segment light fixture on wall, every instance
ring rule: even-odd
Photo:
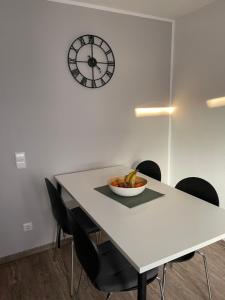
[[[225,97],[219,97],[221,98],[210,99],[206,101],[207,105],[209,108],[213,108],[225,106]]]
[[[172,114],[175,110],[175,107],[148,107],[144,108],[135,108],[135,113],[136,117],[142,117],[153,116],[168,115]]]

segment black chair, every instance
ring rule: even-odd
[[[177,183],[176,188],[191,195],[201,199],[210,203],[214,205],[219,206],[219,200],[217,192],[211,184],[205,180],[201,178],[195,177],[190,177],[184,179]],[[205,254],[199,251],[195,251],[174,260],[170,263],[183,262],[189,260],[194,257],[196,253],[200,255],[203,259],[206,277],[209,297],[210,300],[212,300],[210,283],[208,273],[207,260]],[[165,264],[163,270],[163,291],[165,286],[166,266],[167,264]]]
[[[145,160],[138,164],[138,166],[136,168],[139,172],[145,175],[153,178],[159,181],[161,181],[161,172],[160,168],[156,162],[148,160]]]
[[[92,222],[90,218],[86,215],[82,209],[78,207],[72,209],[68,209],[65,205],[62,198],[55,187],[50,181],[49,179],[45,178],[45,181],[47,188],[51,204],[53,215],[57,223],[57,228],[56,247],[60,248],[61,235],[61,231],[66,234],[72,235],[73,229],[73,222],[75,221],[84,229],[87,234],[99,232],[99,229],[96,224]],[[72,248],[71,273],[71,295],[73,295],[73,273],[74,261],[73,257],[74,249],[73,240],[72,238],[71,250]]]
[[[77,256],[83,268],[81,271],[76,295],[78,300],[79,290],[82,275],[82,271],[84,269],[92,284],[99,290],[107,293],[106,299],[109,299],[113,292],[124,292],[137,289],[138,283],[138,273],[125,258],[115,247],[110,241],[105,242],[99,245],[97,245],[90,239],[85,231],[77,224],[72,228],[75,228],[73,238],[74,236],[74,243]],[[162,287],[160,278],[158,276],[158,268],[155,268],[147,272],[147,283],[150,283],[156,279],[157,279],[160,287],[161,299],[164,300]]]

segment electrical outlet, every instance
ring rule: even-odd
[[[25,152],[16,152],[15,155],[16,161],[16,165],[18,169],[21,169],[26,168],[26,161]]]
[[[33,230],[33,226],[32,222],[27,222],[29,223],[24,223],[23,226],[24,231],[27,232],[25,231],[29,231]]]

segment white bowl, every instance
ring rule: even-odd
[[[108,184],[111,190],[116,194],[121,196],[128,197],[135,196],[141,194],[145,189],[147,184],[147,180],[141,177],[137,176],[136,178],[136,182],[140,182],[143,183],[143,186],[139,187],[132,187],[130,188],[113,186],[111,183],[116,180],[122,180],[124,179],[124,175],[123,177],[115,177],[111,178],[108,182]]]

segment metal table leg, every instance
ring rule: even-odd
[[[146,271],[145,273],[139,274],[138,275],[138,295],[137,300],[146,300],[146,285],[147,281],[146,276]]]

